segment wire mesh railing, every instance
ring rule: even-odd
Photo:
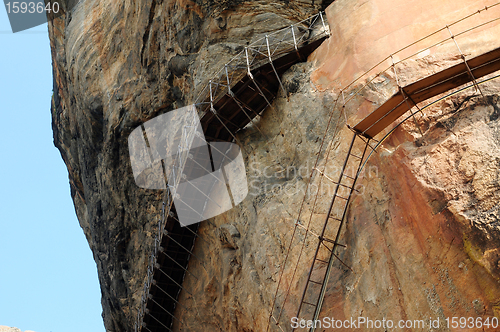
[[[244,47],[245,48],[225,64],[208,82],[195,99],[195,103],[200,109],[200,118],[206,112],[213,110],[213,103],[225,94],[232,94],[231,88],[246,75],[252,77],[252,70],[268,63],[271,63],[282,56],[298,50],[305,44],[330,35],[330,31],[323,11],[304,20],[273,32],[271,32]],[[275,74],[278,76],[275,68]]]
[[[162,204],[161,218],[158,222],[157,231],[154,240],[153,250],[149,257],[149,261],[139,307],[135,325],[135,331],[138,332],[142,330],[144,317],[147,311],[146,307],[150,290],[153,283],[153,277],[158,255],[164,234],[163,230],[165,229],[167,218],[170,215],[173,204],[173,200],[170,191],[166,190]],[[182,136],[179,142],[176,155],[174,159],[174,164],[169,175],[169,176],[173,181],[174,185],[179,183],[181,179],[183,166],[187,159],[187,153],[189,153],[190,144],[196,131],[194,130],[186,130],[186,127],[193,127],[197,120],[193,118],[190,123],[188,123],[181,130]],[[174,186],[173,192],[175,193],[176,189]]]

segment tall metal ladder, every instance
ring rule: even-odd
[[[318,239],[317,247],[313,258],[296,317],[301,318],[301,314],[304,309],[304,305],[314,308],[313,322],[317,320],[320,314],[334,260],[338,259],[342,264],[350,269],[344,262],[342,262],[336,253],[337,248],[346,246],[339,243],[340,236],[344,225],[349,203],[355,191],[356,182],[360,174],[370,140],[354,132],[343,166],[341,170],[338,182],[333,182],[335,185],[335,189],[321,233]],[[318,263],[326,267],[324,273],[320,273],[320,280],[313,280],[313,272]],[[335,236],[327,227],[333,222],[339,222],[337,227]],[[353,176],[348,175],[347,172],[350,167],[357,170]],[[341,207],[335,211],[342,211],[340,214],[333,212],[335,207]],[[356,146],[360,150],[361,155],[355,153]],[[309,332],[315,332],[315,326],[310,328]],[[344,189],[344,194],[340,194],[341,189]],[[322,259],[326,255],[328,259]],[[297,330],[294,327],[292,331]]]

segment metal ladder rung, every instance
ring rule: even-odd
[[[353,188],[353,187],[348,186],[341,183],[333,182],[335,184],[339,185],[348,189],[352,191],[355,191],[359,193],[359,191],[358,190]]]
[[[316,168],[317,171],[324,176],[332,183],[336,185],[344,187],[352,191],[354,190],[355,191],[359,193],[359,191],[354,188],[349,186],[335,181],[328,176],[328,175]]]
[[[346,174],[342,174],[342,176],[344,176],[353,180],[357,180],[356,179]]]
[[[350,199],[344,197],[337,194],[336,197],[338,197],[347,201],[348,200]]]
[[[305,304],[306,304],[316,307],[318,306],[315,304],[310,303],[305,301],[302,302]]]
[[[326,264],[330,263],[327,261],[321,260],[323,259],[316,258],[316,260]]]
[[[360,157],[354,154],[349,154],[349,155],[362,160],[362,157]]]
[[[339,243],[337,243],[333,240],[323,237],[323,238],[320,239],[320,240],[335,244],[338,246],[345,247],[347,246]]]
[[[324,284],[322,282],[318,282],[310,279],[309,282],[320,285]]]
[[[329,219],[332,219],[338,221],[343,221],[340,219],[335,217],[331,217],[330,215]]]

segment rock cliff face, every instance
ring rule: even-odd
[[[132,331],[156,224],[160,216],[163,192],[140,189],[134,184],[126,141],[132,129],[157,115],[189,104],[210,75],[252,38],[307,17],[331,3],[315,1],[206,1],[164,0],[112,2],[88,0],[77,4],[71,11],[49,23],[54,71],[54,96],[52,102],[54,140],[68,168],[72,195],[79,220],[96,260],[102,292],[103,317],[108,331]],[[466,91],[427,108],[424,117],[417,116],[419,128],[411,121],[398,128],[369,162],[362,183],[364,190],[350,205],[342,259],[354,270],[338,269],[332,273],[323,313],[338,318],[365,316],[375,319],[409,319],[500,316],[500,273],[499,148],[500,84],[494,81],[482,86],[483,96]],[[294,65],[282,78],[285,89],[257,122],[240,132],[250,189],[249,195],[237,208],[200,224],[200,236],[189,269],[195,277],[186,276],[184,285],[192,295],[182,292],[176,314],[184,323],[173,330],[204,331],[266,331],[269,313],[305,187],[331,113],[338,119],[340,109],[332,109],[340,87],[398,48],[386,36],[401,36],[402,47],[418,37],[417,23],[386,26],[369,40],[361,31],[378,25],[387,6],[425,14],[430,1],[338,1],[326,9],[333,34],[307,62]],[[399,66],[402,80],[434,71],[458,59],[448,51],[434,51]],[[481,7],[483,1],[443,1],[443,15],[433,12],[425,34]],[[354,120],[365,103],[379,104],[392,94],[396,77],[389,75],[381,79],[349,108],[347,116]],[[330,152],[328,168],[335,179],[351,132],[340,125],[326,133]],[[285,316],[294,317],[302,286],[316,241],[309,237],[285,310]],[[322,192],[312,222],[322,221],[330,200],[329,192]],[[476,53],[495,43],[491,33],[477,43],[467,42]],[[284,280],[290,282],[294,267],[286,265]],[[293,247],[288,260],[297,261],[300,247]],[[378,47],[369,50],[374,39]]]

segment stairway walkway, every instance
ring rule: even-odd
[[[206,86],[199,95],[195,104],[197,108],[206,141],[237,141],[236,133],[261,114],[271,103],[283,86],[280,78],[283,73],[296,63],[304,61],[329,35],[329,30],[324,20],[322,12],[303,21],[269,34],[245,47],[243,51],[226,64]],[[193,251],[197,238],[201,239],[197,232],[199,224],[184,227],[180,226],[169,192],[167,192],[164,199],[161,219],[158,223],[158,233],[155,238],[154,249],[151,255],[135,327],[135,332],[143,331],[154,332],[172,331],[174,321],[183,326],[184,322],[176,316],[176,308],[180,305],[178,301],[181,292],[191,293],[182,284],[186,277],[198,278],[188,268],[189,262],[194,256]]]

